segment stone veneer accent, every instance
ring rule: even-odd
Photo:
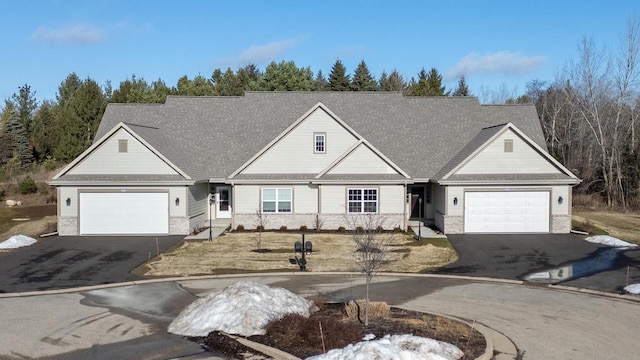
[[[282,226],[286,226],[290,230],[299,229],[303,224],[310,230],[316,230],[318,220],[320,223],[320,230],[337,230],[341,225],[347,229],[351,228],[348,218],[353,215],[337,214],[320,214],[318,217],[317,214],[290,214],[268,213],[263,215],[266,219],[265,221],[267,229],[278,229]],[[257,217],[255,213],[249,214],[240,214],[236,213],[234,216],[234,228],[241,224],[246,229],[255,229],[257,225]],[[403,214],[382,214],[385,220],[384,225],[385,229],[390,230],[394,228],[403,226]]]
[[[59,215],[57,226],[58,235],[63,236],[71,236],[78,235],[79,231],[78,224],[78,217],[60,217]]]
[[[464,221],[462,216],[443,216],[444,220],[444,234],[464,234]]]
[[[571,215],[553,215],[551,219],[551,233],[570,233],[571,227]]]
[[[189,218],[185,217],[170,217],[169,222],[169,235],[189,235],[191,231]]]

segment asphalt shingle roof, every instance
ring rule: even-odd
[[[195,180],[205,180],[211,178],[226,178],[230,175],[320,101],[346,123],[414,179],[432,178],[475,138],[480,137],[483,128],[511,122],[545,150],[546,146],[534,105],[510,105],[490,106],[480,105],[476,97],[406,97],[399,93],[389,92],[248,92],[242,97],[191,97],[169,96],[165,104],[155,105],[129,104],[108,104],[97,134],[97,140],[120,122],[127,124],[168,159]]]

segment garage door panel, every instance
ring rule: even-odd
[[[169,225],[168,202],[168,192],[154,192],[98,193],[80,193],[80,233],[85,235],[106,234],[167,234]]]
[[[530,232],[549,232],[549,191],[498,191],[496,192],[465,192],[464,226],[465,232],[486,233],[507,233]]]

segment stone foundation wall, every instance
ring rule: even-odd
[[[464,222],[462,216],[443,216],[443,223],[444,227],[443,232],[446,234],[464,234]]]
[[[79,230],[78,225],[78,217],[60,217],[59,215],[58,220],[57,228],[59,236],[73,236],[78,235]]]
[[[266,229],[278,229],[282,226],[286,226],[290,230],[299,229],[303,224],[310,230],[316,230],[318,226],[323,230],[336,230],[341,226],[350,230],[353,226],[354,219],[361,215],[329,214],[293,214],[277,214],[272,213],[268,214],[263,214]],[[246,229],[255,229],[257,225],[257,217],[255,213],[249,214],[239,214],[237,212],[234,216],[234,226],[242,225]],[[384,229],[389,230],[403,226],[403,214],[380,214],[384,219]]]
[[[551,233],[569,233],[571,229],[571,215],[553,215],[551,219]]]
[[[169,235],[189,235],[191,231],[189,218],[185,217],[170,217],[169,226]]]

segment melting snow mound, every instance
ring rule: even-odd
[[[427,338],[410,335],[388,335],[380,340],[360,342],[341,349],[335,349],[323,354],[307,358],[307,360],[342,360],[361,359],[394,360],[398,359],[407,360],[456,360],[461,358],[464,354],[459,348],[451,344]]]
[[[314,303],[283,288],[272,288],[266,285],[248,281],[239,281],[219,291],[213,292],[195,301],[182,311],[172,322],[168,328],[168,332],[186,336],[206,336],[213,331],[221,331],[242,336],[265,335],[264,327],[271,321],[292,313],[297,313],[308,317],[315,308]]]
[[[595,235],[597,236],[592,236],[585,239],[586,241],[594,243],[601,244],[614,247],[637,247],[637,245],[616,238],[611,236],[605,235]]]
[[[632,284],[625,287],[624,288],[625,291],[631,294],[640,295],[640,283],[636,283],[638,284]]]
[[[0,243],[0,249],[14,249],[29,246],[36,243],[37,241],[30,237],[23,235],[15,235],[4,241]]]

